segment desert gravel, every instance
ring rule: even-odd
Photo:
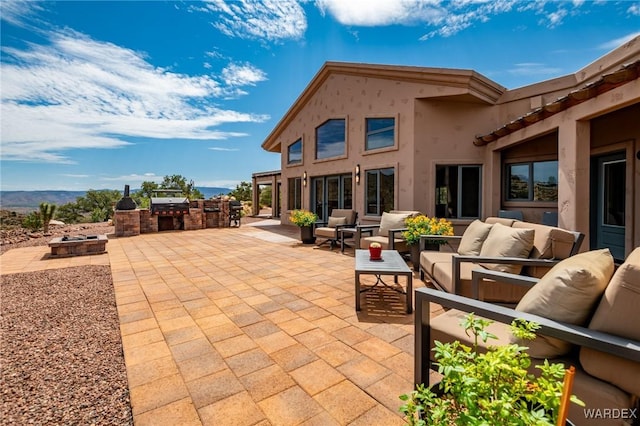
[[[127,379],[110,268],[106,266],[82,266],[28,273],[3,275],[0,282],[1,318],[0,355],[2,394],[1,424],[133,425]]]

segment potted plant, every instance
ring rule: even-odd
[[[373,260],[380,260],[381,258],[382,247],[380,243],[376,242],[372,242],[369,246],[370,259]]]
[[[439,372],[443,377],[439,383],[427,389],[422,383],[412,393],[399,396],[405,402],[400,408],[410,425],[552,425],[556,425],[564,386],[563,379],[565,372],[563,364],[550,364],[546,359],[542,365],[535,366],[542,371],[537,377],[527,371],[532,362],[525,347],[515,344],[499,346],[489,346],[485,353],[478,352],[478,336],[484,341],[497,337],[484,329],[493,321],[475,317],[471,312],[461,323],[468,335],[473,334],[474,340],[473,349],[457,341],[449,343],[435,342],[435,357]],[[538,324],[516,319],[511,325],[511,332],[519,338],[529,340],[534,339]],[[580,405],[585,405],[572,394],[571,401]]]
[[[453,228],[452,224],[449,220],[442,218],[431,218],[425,215],[419,215],[414,217],[410,217],[405,220],[405,231],[401,232],[403,237],[409,246],[411,251],[411,259],[415,271],[419,269],[419,259],[420,249],[419,244],[421,235],[440,235],[449,236],[453,235]],[[439,245],[447,242],[444,240],[437,240],[427,245],[427,249],[432,250],[439,250]]]
[[[311,244],[315,242],[315,238],[313,234],[313,225],[317,222],[318,218],[317,214],[307,210],[299,209],[291,212],[289,220],[295,225],[300,227],[301,233],[301,241],[305,244]]]

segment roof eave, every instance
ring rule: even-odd
[[[484,102],[495,104],[507,89],[474,71],[470,70],[384,65],[377,65],[356,63],[326,62],[260,146],[264,149],[271,152],[281,152],[281,145],[278,138],[281,133],[291,122],[308,101],[331,74],[339,74],[413,82],[435,85],[443,85],[460,88],[465,92]]]

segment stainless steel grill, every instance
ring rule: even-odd
[[[150,210],[152,215],[169,216],[175,216],[189,214],[189,199],[181,196],[175,196],[173,197],[151,197]],[[167,194],[176,193],[181,194],[181,190],[164,190],[160,193]]]

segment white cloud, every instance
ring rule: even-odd
[[[83,174],[62,174],[60,175],[64,177],[77,178],[89,178],[90,176],[91,175]]]
[[[0,4],[0,19],[17,26],[25,26],[26,22],[25,19],[37,14],[37,12],[43,10],[42,4],[40,2],[19,0],[3,0]]]
[[[562,73],[562,69],[555,67],[549,67],[543,64],[539,63],[520,63],[513,65],[516,67],[508,70],[509,74],[524,76],[541,76],[558,75]]]
[[[567,10],[563,9],[558,9],[557,11],[546,14],[546,20],[547,24],[546,25],[550,28],[554,28],[561,24],[563,20],[568,14]],[[546,23],[543,19],[542,24]]]
[[[204,7],[195,6],[191,8],[200,11],[212,12],[218,15],[212,24],[221,31],[228,36],[252,39],[262,39],[276,41],[287,39],[301,39],[305,32],[307,27],[306,17],[300,4],[295,0],[207,0]]]
[[[38,161],[68,163],[73,162],[63,154],[65,150],[91,148],[116,148],[128,145],[127,137],[139,137],[163,139],[212,140],[243,136],[244,133],[220,131],[214,128],[226,123],[259,122],[266,120],[268,116],[221,109],[214,104],[218,98],[226,98],[246,94],[238,86],[254,84],[267,78],[264,73],[248,64],[230,68],[219,77],[205,75],[195,76],[173,73],[149,64],[143,54],[113,44],[93,40],[74,31],[52,32],[50,46],[31,44],[26,50],[4,47],[1,80],[2,150],[0,154],[3,160]]]
[[[229,188],[233,189],[237,187],[241,182],[240,180],[213,180],[209,181],[198,181],[196,186],[203,187],[214,187]]]
[[[435,22],[443,19],[443,8],[435,1],[413,0],[317,0],[316,5],[320,10],[322,14],[328,13],[343,25],[364,26],[381,26],[397,24],[409,25],[421,22]]]
[[[229,152],[235,151],[239,151],[239,149],[233,148],[212,147],[211,147],[209,149],[214,151]]]
[[[144,181],[149,181],[162,182],[165,177],[157,175],[154,173],[146,173],[140,174],[132,173],[132,174],[116,176],[108,177],[103,176],[99,179],[103,181],[119,182],[117,181],[126,182],[135,182],[139,184]]]
[[[640,32],[635,32],[609,41],[601,44],[597,47],[600,49],[609,51],[618,47],[634,39],[635,38],[640,37]]]
[[[261,70],[247,63],[239,64],[235,63],[231,63],[222,70],[222,77],[228,86],[239,86],[250,85],[252,86],[259,82],[267,80],[266,74]]]
[[[631,15],[636,16],[640,16],[640,3],[635,3],[628,7],[627,12]]]

